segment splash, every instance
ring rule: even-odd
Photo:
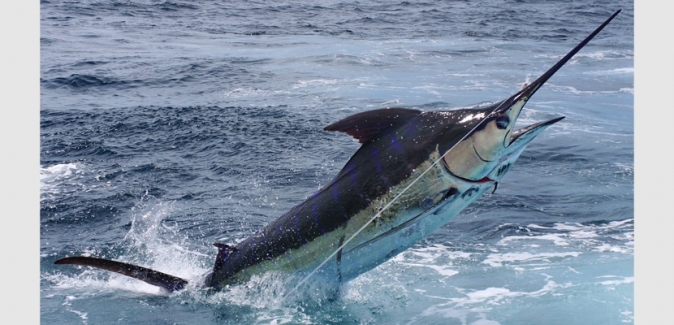
[[[188,287],[196,288],[202,275],[209,270],[212,263],[212,255],[196,250],[189,245],[187,236],[181,232],[178,225],[169,221],[170,217],[174,212],[173,202],[164,202],[147,195],[131,210],[131,226],[127,234],[121,242],[113,246],[112,255],[102,257],[146,267],[186,279],[191,283]],[[67,289],[93,289],[106,292],[121,290],[144,294],[161,295],[167,295],[162,289],[126,276],[101,270],[78,266],[84,272],[74,275],[67,275],[59,273],[44,275],[43,279],[54,283],[56,288]],[[85,250],[84,255],[100,255],[96,252]]]

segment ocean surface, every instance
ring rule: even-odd
[[[324,1],[320,2],[262,1],[40,1],[41,39],[40,186],[40,307],[42,324],[539,324],[632,324],[634,320],[634,36],[634,7],[632,1]],[[445,226],[400,255],[344,285],[336,296],[309,285],[303,294],[288,296],[283,274],[267,274],[219,293],[194,287],[169,295],[144,282],[99,270],[52,263],[60,257],[90,255],[129,262],[193,280],[213,267],[216,241],[236,244],[328,183],[360,145],[347,135],[322,131],[325,126],[354,113],[389,106],[439,110],[502,100],[544,72],[619,8],[623,12],[534,95],[518,121],[518,127],[564,115],[564,119],[535,139],[499,184],[497,191],[476,201]]]

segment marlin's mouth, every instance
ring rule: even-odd
[[[480,155],[475,147],[474,143],[472,143],[472,147],[476,155],[481,161],[486,162],[491,162],[494,160],[487,160],[485,159]]]
[[[523,144],[515,144],[520,141],[524,141],[527,143],[533,139],[537,135],[549,126],[554,124],[565,118],[565,116],[559,116],[561,117],[554,118],[550,120],[537,123],[533,124],[517,130],[512,134],[510,142],[511,147],[514,143],[516,146],[520,146]]]
[[[463,181],[470,183],[477,183],[496,182],[487,176],[486,176],[481,179],[477,180],[473,180],[462,177],[457,175],[450,170],[446,163],[442,164],[447,172],[451,175]]]

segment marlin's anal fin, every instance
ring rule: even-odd
[[[389,128],[401,122],[406,122],[422,113],[420,110],[404,108],[383,108],[364,112],[352,115],[330,125],[323,129],[327,131],[338,131],[347,133],[356,139],[361,143],[365,143],[373,138],[384,130]]]
[[[171,292],[177,291],[183,289],[188,282],[187,280],[150,269],[126,263],[98,258],[90,257],[68,257],[55,261],[55,264],[67,264],[80,265],[94,267],[122,274],[145,282],[165,289]]]

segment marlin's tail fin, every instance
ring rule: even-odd
[[[183,289],[188,282],[187,280],[143,267],[116,261],[90,257],[68,257],[55,261],[55,264],[68,264],[89,266],[103,269],[125,275],[165,289],[171,292],[177,291]]]

